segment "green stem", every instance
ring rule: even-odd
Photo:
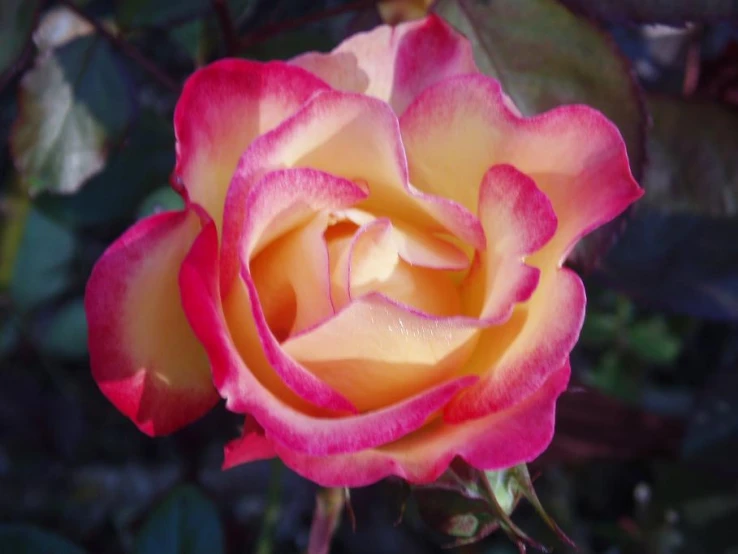
[[[280,510],[280,505],[282,470],[282,462],[276,457],[271,463],[267,501],[261,528],[256,547],[255,554],[272,554],[273,550],[273,545],[274,533]]]

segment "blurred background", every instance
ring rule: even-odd
[[[351,33],[423,13],[428,3],[312,0],[0,0],[0,480],[0,552],[80,554],[296,553],[305,551],[317,488],[276,463],[256,463],[221,473],[223,443],[236,436],[242,420],[219,407],[201,421],[167,438],[146,438],[99,393],[88,368],[83,293],[92,265],[109,243],[138,218],[182,205],[167,183],[174,164],[173,109],[184,79],[198,66],[224,56],[283,60],[309,50],[327,51]],[[598,107],[618,125],[627,142],[632,170],[648,193],[628,214],[582,242],[569,261],[585,277],[590,304],[582,337],[572,357],[574,380],[559,402],[556,438],[547,452],[530,466],[539,496],[551,514],[586,554],[738,554],[738,89],[738,0],[442,0],[432,8],[470,37],[487,73],[496,77],[524,113],[533,114],[563,103],[582,102]],[[356,531],[345,516],[334,541],[333,553],[434,553],[454,540],[431,530],[411,500],[399,525],[403,487],[390,481],[351,492]],[[532,536],[567,553],[528,505],[522,503],[512,518]],[[514,554],[518,549],[501,532],[457,551],[484,554]]]

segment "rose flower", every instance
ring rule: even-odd
[[[496,81],[478,72],[469,42],[436,16],[352,36],[329,54],[309,53],[285,63],[224,59],[200,69],[189,78],[174,113],[177,160],[172,181],[187,203],[183,210],[157,214],[137,222],[104,253],[92,273],[86,295],[92,372],[103,393],[146,434],[167,434],[201,417],[222,396],[229,410],[246,416],[243,435],[226,446],[224,467],[276,456],[300,475],[326,486],[363,486],[393,474],[416,484],[434,481],[457,455],[479,469],[500,469],[531,460],[545,450],[553,435],[555,402],[570,380],[569,354],[578,337],[584,316],[585,294],[581,279],[562,264],[579,238],[618,215],[643,193],[630,173],[625,146],[616,127],[600,113],[586,106],[564,106],[534,117],[522,117]]]

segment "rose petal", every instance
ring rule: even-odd
[[[335,308],[340,310],[353,299],[372,292],[378,292],[406,306],[433,316],[454,316],[459,314],[461,306],[458,288],[447,273],[418,266],[413,266],[401,259],[393,226],[387,218],[378,218],[370,221],[359,228],[349,241],[342,237],[330,241],[331,261],[331,292]],[[407,247],[407,242],[400,241],[400,247]]]
[[[540,389],[520,403],[504,411],[459,425],[454,425],[436,421],[422,429],[388,445],[351,454],[328,456],[310,456],[291,450],[276,442],[270,445],[286,465],[302,476],[325,487],[356,487],[367,486],[390,476],[396,476],[413,484],[433,483],[445,470],[457,455],[474,467],[489,470],[498,470],[531,461],[541,454],[550,443],[554,430],[556,399],[565,389],[569,379],[570,368],[567,362],[549,377]],[[250,444],[259,440],[268,441],[258,430],[252,430],[241,438],[231,442],[226,449],[224,467],[231,467],[242,462],[231,452],[238,452],[240,442]]]
[[[332,294],[336,308],[340,309],[349,304],[353,297],[358,297],[373,285],[377,285],[390,277],[395,270],[400,261],[397,251],[392,240],[390,220],[384,218],[372,220],[360,227],[349,241],[339,241],[345,248],[333,248],[331,270]]]
[[[449,318],[433,317],[414,311],[390,301],[384,296],[374,293],[355,300],[332,318],[315,328],[290,338],[282,345],[285,352],[354,403],[360,411],[375,410],[421,393],[453,377],[469,356],[476,342],[480,325],[478,321],[466,318]]]
[[[564,106],[531,118],[521,118],[510,110],[497,81],[481,75],[467,75],[446,80],[425,91],[408,109],[401,119],[402,134],[408,158],[410,179],[422,191],[449,197],[476,213],[478,185],[488,168],[497,164],[509,164],[531,177],[552,203],[559,225],[556,235],[531,265],[558,265],[581,236],[615,217],[642,194],[629,169],[625,145],[616,127],[596,110],[583,106]]]
[[[199,217],[192,211],[159,214],[140,221],[116,241],[97,262],[88,283],[85,298],[85,306],[89,328],[89,348],[92,373],[104,395],[143,431],[150,435],[167,434],[199,418],[215,404],[218,397],[212,384],[207,357],[188,324],[182,309],[177,281],[180,265],[200,229]]]
[[[284,235],[252,261],[251,266],[254,283],[258,292],[258,296],[271,330],[279,327],[285,337],[315,325],[333,315],[334,310],[331,298],[330,270],[327,246],[323,237],[328,224],[328,213],[320,213],[306,224]]]
[[[400,257],[412,266],[443,270],[460,271],[469,268],[469,259],[463,251],[449,242],[432,234],[425,233],[418,229],[401,221],[392,221],[391,228],[392,240]],[[342,217],[360,226],[373,221],[377,218],[370,213],[355,209],[349,209],[334,215]]]
[[[564,268],[543,273],[539,284],[530,300],[515,310],[509,320],[502,325],[485,329],[478,342],[478,347],[463,371],[481,376],[481,381],[446,406],[444,417],[446,421],[456,423],[482,417],[515,405],[539,388],[566,360],[578,337],[584,319],[585,299],[584,287],[580,279],[574,272]]]
[[[344,209],[365,198],[365,192],[350,181],[311,169],[287,169],[268,173],[251,189],[243,208],[246,216],[240,240],[241,276],[248,291],[254,320],[267,359],[286,385],[302,398],[320,407],[341,411],[356,411],[351,403],[283,353],[276,338],[269,328],[252,274],[250,264],[257,254],[272,241],[324,210]],[[238,186],[238,180],[234,180],[234,186]]]
[[[297,451],[316,456],[355,452],[394,441],[419,428],[457,393],[477,381],[475,376],[462,377],[441,384],[403,402],[376,412],[332,419],[312,416],[297,410],[281,400],[254,377],[236,348],[224,319],[218,280],[218,258],[211,245],[217,243],[217,231],[211,223],[198,238],[182,266],[181,283],[187,294],[183,297],[185,311],[197,336],[205,347],[215,374],[232,376],[219,390],[226,399],[228,410],[251,414],[264,429],[266,437],[275,443]]]
[[[273,445],[264,435],[263,429],[251,417],[247,417],[241,438],[230,441],[224,448],[224,457],[223,470],[228,469],[235,466],[250,462],[273,458],[276,454]]]
[[[177,148],[176,183],[181,182],[191,200],[201,204],[220,226],[227,187],[241,155],[254,138],[273,128],[296,111],[313,93],[329,88],[326,84],[309,73],[291,65],[280,62],[260,63],[237,59],[226,59],[207,65],[188,78],[175,110],[174,120]]]
[[[463,289],[466,308],[465,313],[476,309],[474,315],[493,323],[501,323],[509,318],[515,305],[530,298],[539,282],[540,269],[525,265],[522,258],[537,251],[551,239],[556,230],[557,220],[550,202],[531,179],[509,165],[494,166],[484,174],[480,191],[479,216],[485,231],[487,247],[480,255],[480,261],[471,272]]]
[[[272,131],[257,138],[241,159],[228,193],[223,235],[223,269],[222,284],[225,291],[234,278],[237,269],[236,246],[246,214],[244,208],[249,189],[266,173],[281,168],[306,167],[327,172],[368,186],[370,196],[359,206],[380,216],[390,216],[394,220],[402,220],[430,233],[445,232],[455,235],[474,246],[482,247],[484,243],[483,231],[477,218],[461,206],[447,199],[418,192],[408,183],[406,162],[396,117],[385,103],[360,95],[335,92],[324,92],[316,95],[294,116]]]
[[[290,62],[315,74],[338,90],[363,93],[380,99],[389,103],[397,114],[401,114],[417,95],[430,86],[451,76],[478,72],[470,43],[438,16],[431,15],[421,21],[411,22],[392,27],[386,25],[377,27],[370,31],[353,35],[328,54],[308,53],[295,58]]]

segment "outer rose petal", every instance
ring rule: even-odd
[[[211,223],[197,239],[182,266],[180,277],[185,312],[196,334],[206,349],[215,374],[234,376],[228,390],[221,390],[231,411],[251,414],[264,429],[266,435],[272,442],[298,452],[318,456],[355,452],[392,442],[419,428],[457,393],[477,381],[475,376],[462,377],[441,384],[391,407],[365,414],[331,419],[311,416],[296,410],[275,396],[249,371],[235,347],[229,330],[225,325],[218,280],[217,231]]]
[[[251,427],[245,430],[243,437],[230,442],[225,451],[224,468],[228,468],[250,460],[271,447],[287,466],[308,479],[327,487],[357,487],[369,485],[389,476],[396,476],[415,484],[432,483],[443,473],[455,456],[459,456],[476,468],[491,470],[497,470],[535,459],[550,443],[554,429],[556,399],[565,389],[569,379],[570,370],[568,362],[550,376],[539,390],[518,404],[500,412],[458,426],[437,421],[403,439],[381,447],[350,454],[330,456],[310,456],[296,452],[268,439],[259,428]]]
[[[522,118],[511,111],[497,81],[481,75],[469,75],[446,80],[425,91],[401,117],[401,129],[407,154],[411,181],[420,190],[449,197],[476,213],[477,187],[488,168],[497,164],[509,164],[531,177],[551,201],[559,223],[557,234],[532,265],[557,265],[581,236],[615,217],[643,193],[630,173],[625,146],[617,128],[599,112],[586,106],[564,106],[531,118]]]
[[[273,444],[264,435],[263,429],[255,422],[253,418],[247,416],[241,439],[231,441],[225,446],[224,453],[224,460],[223,469],[228,469],[237,465],[272,458],[276,455]]]
[[[244,208],[248,192],[265,173],[281,168],[304,167],[327,172],[369,186],[369,196],[360,206],[380,215],[389,215],[412,224],[428,232],[448,232],[475,246],[482,247],[484,243],[483,231],[477,218],[463,207],[448,199],[421,193],[408,183],[407,167],[397,119],[385,103],[360,95],[325,91],[316,95],[296,114],[273,131],[258,137],[240,160],[228,193],[223,232],[223,266],[222,285],[226,291],[237,271],[236,246],[246,214]]]
[[[565,268],[544,273],[538,287],[529,301],[515,310],[506,324],[484,330],[478,342],[478,347],[463,371],[481,376],[481,381],[448,404],[444,411],[444,418],[447,422],[458,423],[482,417],[514,406],[538,389],[567,358],[577,340],[583,322],[586,299],[582,282],[576,274]]]
[[[192,210],[159,214],[140,221],[116,241],[97,262],[87,285],[85,305],[89,327],[89,347],[92,372],[101,390],[117,408],[136,423],[141,430],[150,435],[167,434],[199,418],[215,404],[218,397],[212,384],[207,357],[188,324],[182,309],[177,281],[180,265],[200,229],[200,220]]]
[[[552,238],[556,230],[557,220],[550,202],[531,179],[509,165],[493,166],[484,176],[479,193],[479,217],[485,231],[487,246],[468,278],[464,288],[465,314],[477,309],[473,315],[494,323],[501,323],[509,318],[515,305],[530,298],[539,282],[540,269],[525,265],[522,258],[537,251]]]
[[[308,53],[293,59],[291,63],[306,69],[327,82],[335,89],[366,94],[388,102],[397,114],[401,114],[417,95],[430,86],[452,76],[478,72],[470,43],[438,16],[430,15],[425,20],[401,24],[396,27],[380,26],[368,32],[356,34],[346,40],[329,54]]]
[[[296,111],[315,92],[329,88],[326,84],[307,72],[282,62],[260,63],[237,59],[226,59],[207,65],[189,77],[175,109],[174,122],[177,141],[177,163],[175,174],[182,182],[190,199],[200,204],[220,224],[227,187],[240,156],[254,138],[273,128]]]

